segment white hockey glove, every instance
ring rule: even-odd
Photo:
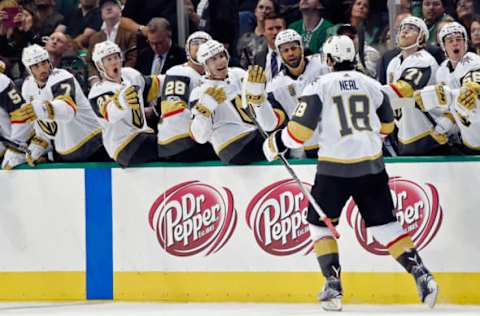
[[[262,147],[264,155],[265,155],[266,159],[270,162],[274,160],[279,159],[279,155],[284,155],[285,153],[288,149],[284,144],[281,138],[282,132],[282,130],[276,130],[266,139],[265,140]]]
[[[254,66],[249,66],[247,72],[247,80],[244,84],[245,91],[248,104],[255,106],[260,106],[264,104],[266,99],[265,87],[267,79],[265,70],[260,66],[256,65]]]
[[[41,162],[45,162],[46,160],[45,156],[51,149],[49,142],[36,136],[34,137],[33,137],[28,148],[28,151],[26,155],[26,160],[29,165],[33,167],[34,167],[36,163]]]
[[[2,164],[2,169],[6,170],[10,170],[14,168],[19,165],[23,164],[26,162],[26,158],[24,153],[20,152],[10,149],[8,149],[5,153]]]
[[[450,134],[451,131],[455,128],[455,124],[453,116],[451,119],[448,115],[445,115],[436,120],[435,132],[442,134]]]
[[[414,95],[415,101],[415,106],[423,112],[427,112],[435,109],[443,112],[447,112],[452,101],[452,94],[450,89],[448,86],[441,84],[436,85],[428,86],[421,90],[415,91]]]
[[[459,95],[456,100],[455,105],[455,109],[459,115],[467,119],[477,107],[478,97],[479,92],[480,94],[480,84],[473,82],[466,82],[459,91]]]
[[[191,137],[198,143],[203,144],[207,142],[210,138],[213,132],[213,123],[211,117],[205,116],[204,114],[195,116],[191,123],[190,128]]]
[[[116,107],[121,110],[127,109],[131,109],[138,110],[140,107],[140,102],[137,90],[134,86],[127,86],[127,87],[123,89],[118,91],[112,96],[112,100]]]
[[[193,114],[201,114],[207,117],[211,117],[214,112],[218,106],[222,103],[226,101],[226,95],[224,89],[221,87],[208,87],[205,91],[200,97],[197,103],[194,107]]]

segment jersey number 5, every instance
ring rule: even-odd
[[[371,127],[369,113],[370,115],[369,97],[365,95],[352,95],[348,97],[348,107],[344,107],[344,102],[342,97],[338,95],[338,96],[333,97],[333,101],[337,107],[337,109],[339,116],[340,126],[341,128],[339,132],[342,137],[352,134],[354,129],[358,131],[370,131],[373,129]],[[348,112],[348,117],[347,114],[347,110]]]

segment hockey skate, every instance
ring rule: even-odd
[[[427,304],[431,309],[435,306],[438,295],[439,288],[431,273],[422,265],[414,267],[412,273],[415,279],[419,296],[422,302]]]
[[[327,311],[342,311],[342,301],[341,303],[342,295],[342,289],[341,284],[339,279],[331,275],[326,281],[321,291],[318,295],[318,299],[320,302],[323,309]]]

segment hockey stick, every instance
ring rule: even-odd
[[[15,150],[19,151],[23,153],[28,153],[28,149],[27,145],[17,143],[1,135],[0,136],[0,142],[2,142],[7,148],[11,148]]]
[[[299,178],[287,160],[284,155],[279,153],[279,157],[287,171],[299,186],[302,192],[308,199],[310,203],[314,209],[318,214],[320,218],[326,225],[334,237],[335,239],[339,239],[340,235],[331,221],[323,211],[318,204],[310,192]],[[247,80],[247,73],[242,84],[241,98],[242,102],[242,106],[245,110],[247,114],[257,128],[260,133],[264,139],[268,139],[268,135],[263,128],[259,123],[256,118],[252,108],[247,102],[245,84]]]

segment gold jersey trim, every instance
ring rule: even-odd
[[[167,140],[157,140],[157,143],[160,145],[167,145],[171,143],[180,139],[186,138],[190,138],[190,134],[188,133],[184,133],[186,134],[182,134],[176,135],[166,139]]]
[[[382,157],[382,151],[380,151],[380,152],[372,156],[366,156],[358,158],[352,159],[342,159],[330,157],[323,156],[319,156],[318,160],[324,162],[331,162],[336,163],[347,164],[360,163],[360,162],[376,160]]]
[[[253,131],[248,131],[243,133],[242,133],[230,139],[222,144],[218,147],[218,150],[215,150],[217,154],[217,155],[223,150],[231,144],[238,140],[243,138],[250,134]]]
[[[61,151],[57,150],[58,153],[65,156],[66,155],[70,154],[76,151],[83,146],[83,145],[96,136],[101,133],[101,128],[99,128],[95,130],[90,134],[79,142],[78,144],[71,148],[65,151]]]
[[[399,142],[405,145],[407,145],[417,141],[430,135],[435,131],[432,129],[430,129],[418,135],[411,138],[405,139],[403,140],[399,138]]]
[[[139,134],[143,132],[148,133],[154,134],[154,131],[151,129],[149,128],[145,130],[140,130],[131,135],[124,141],[118,146],[114,153],[113,158],[116,162],[118,156],[129,143]]]

